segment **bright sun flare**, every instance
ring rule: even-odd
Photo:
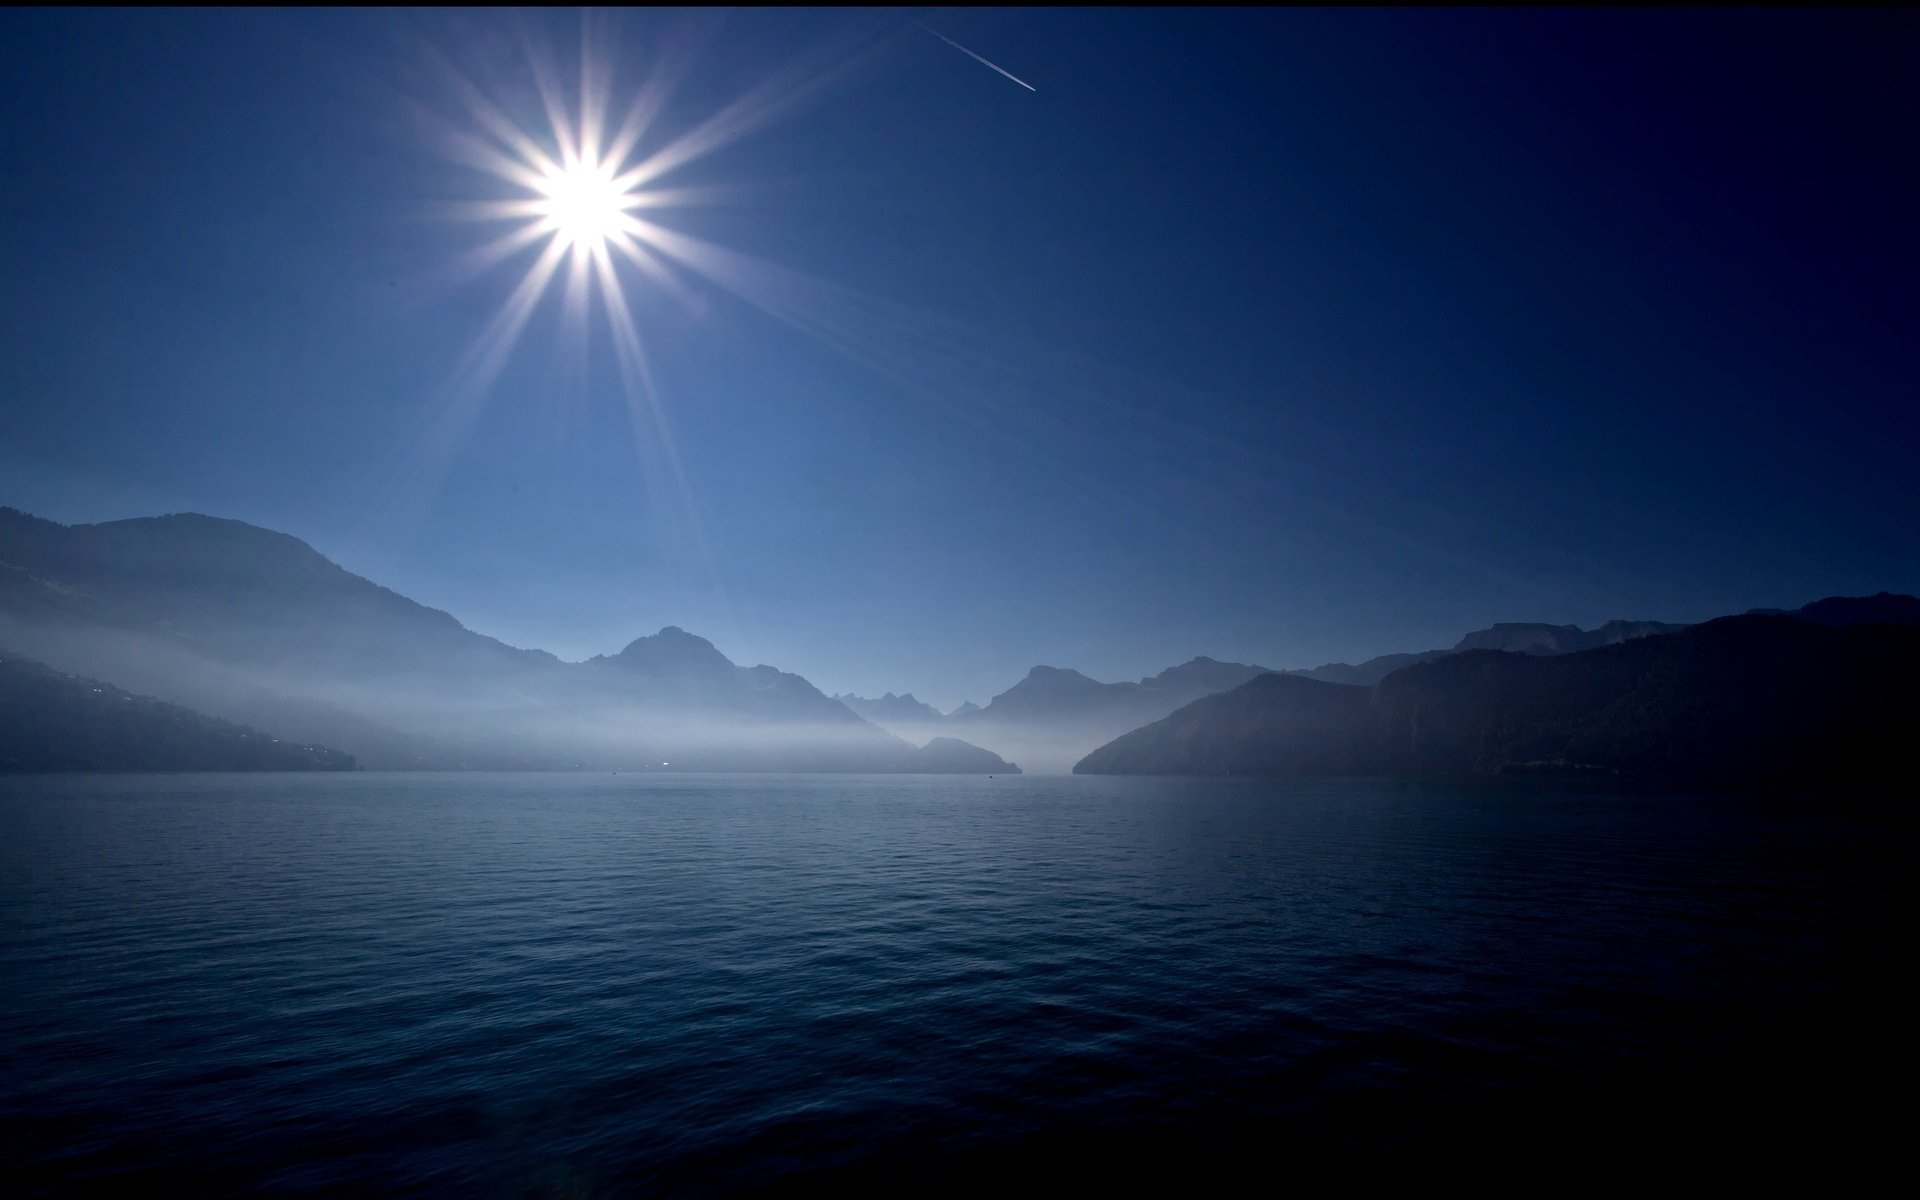
[[[446,148],[458,160],[510,184],[517,194],[451,205],[449,215],[515,226],[468,251],[463,267],[477,273],[533,249],[537,251],[497,312],[466,353],[456,379],[459,392],[477,399],[493,384],[546,294],[557,287],[564,299],[564,317],[571,331],[585,337],[595,307],[603,314],[624,388],[635,405],[653,405],[651,379],[637,311],[627,296],[626,281],[641,276],[670,299],[693,303],[675,268],[703,270],[697,260],[711,248],[639,215],[688,204],[690,192],[659,189],[660,178],[708,153],[755,122],[732,106],[642,154],[640,146],[666,97],[665,85],[643,84],[618,119],[610,109],[612,72],[583,37],[578,103],[570,113],[564,90],[535,52],[535,73],[541,85],[545,121],[528,128],[449,65],[446,77],[467,116],[447,130]],[[571,344],[584,355],[584,341]]]
[[[536,187],[544,198],[536,204],[544,225],[563,246],[577,246],[589,251],[596,251],[621,228],[623,214],[630,205],[630,193],[624,190],[607,166],[577,160],[564,166],[553,167],[544,173]]]

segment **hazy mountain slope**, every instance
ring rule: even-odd
[[[1102,683],[1070,669],[1037,665],[1020,683],[993,698],[984,708],[955,715],[946,722],[953,732],[1014,759],[1031,770],[1065,772],[1088,751],[1124,731],[1164,715],[1197,698],[1230,688],[1267,672],[1266,668],[1199,657],[1136,682]]]
[[[896,724],[939,726],[946,718],[932,706],[918,700],[910,693],[897,695],[890,692],[878,698],[864,698],[851,693],[839,694],[832,697],[863,718],[885,728],[891,728]]]
[[[1313,668],[1283,672],[1289,675],[1323,682],[1363,686],[1371,686],[1391,673],[1404,667],[1433,660],[1455,652],[1451,650],[1435,650],[1415,653],[1397,653],[1374,657],[1358,664],[1332,663]]]
[[[933,740],[951,740],[948,736],[954,728],[950,718],[911,695],[889,693],[877,699],[868,699],[850,693],[833,697],[856,714],[894,735],[916,744],[923,744]]]
[[[28,648],[33,656],[67,672],[107,681],[133,692],[157,697],[216,717],[270,728],[286,740],[342,747],[352,753],[363,769],[508,770],[536,769],[556,765],[557,759],[514,752],[499,741],[456,730],[443,737],[407,731],[324,699],[275,690],[302,686],[300,676],[261,672],[195,657],[188,642],[158,634],[71,622],[27,622],[0,610],[0,642]]]
[[[233,720],[267,722],[285,738],[347,747],[371,767],[521,768],[551,764],[522,745],[489,718],[555,685],[562,664],[546,653],[518,650],[464,629],[456,621],[339,568],[297,539],[250,525],[191,514],[70,527],[0,508],[0,638],[51,665]]]
[[[1266,674],[1227,692],[1196,700],[1171,715],[1098,748],[1074,767],[1076,773],[1119,774],[1306,774],[1342,775],[1365,773],[1375,754],[1369,727],[1369,689],[1280,674]]]
[[[1285,676],[1263,677],[1228,693],[1206,698],[1098,749],[1075,768],[1084,773],[1490,774],[1543,769],[1587,771],[1746,787],[1905,780],[1913,731],[1920,723],[1920,628],[1868,625],[1835,628],[1792,617],[1743,616],[1717,620],[1667,636],[1641,638],[1556,657],[1479,649],[1407,667],[1368,690]]]
[[[922,751],[868,723],[800,678],[767,666],[737,667],[706,641],[673,627],[583,664],[565,663],[544,652],[512,648],[335,565],[298,539],[238,522],[188,514],[72,527],[0,508],[0,638],[62,670],[78,671],[231,719],[270,720],[281,736],[342,746],[376,767],[508,768],[677,764],[692,769],[897,771],[920,768]]]
[[[1334,663],[1288,673],[1329,682],[1374,685],[1397,669],[1468,650],[1491,649],[1542,655],[1572,653],[1646,636],[1655,636],[1686,629],[1688,625],[1655,621],[1615,619],[1589,631],[1570,625],[1557,626],[1537,623],[1501,623],[1464,635],[1451,649],[1381,655],[1358,664]],[[1755,608],[1746,615],[1796,615],[1816,623],[1840,625],[1861,623],[1920,624],[1920,599],[1882,592],[1876,596],[1856,598],[1832,597],[1792,610]]]
[[[904,771],[917,755],[915,746],[871,724],[800,677],[765,665],[737,666],[707,640],[672,626],[634,641],[616,654],[595,657],[580,667],[593,690],[592,712],[623,714],[630,741],[646,748],[649,758],[693,769],[781,769],[851,771]],[[576,725],[599,718],[575,717]]]
[[[542,651],[520,650],[467,630],[448,614],[427,608],[339,567],[294,537],[234,521],[188,513],[67,527],[10,509],[0,509],[0,562],[85,599],[88,621],[175,636],[207,658],[265,668],[295,668],[359,680],[397,677],[422,668],[439,677],[454,669],[490,676],[506,670],[550,670],[559,661]]]
[[[1675,632],[1687,626],[1653,621],[1612,620],[1591,631],[1571,625],[1558,626],[1536,623],[1501,623],[1466,634],[1451,649],[1381,655],[1358,664],[1333,663],[1287,673],[1328,682],[1371,686],[1401,668],[1470,650],[1498,650],[1537,655],[1553,655],[1579,652],[1636,638]]]
[[[237,771],[274,770],[353,770],[353,757],[328,748],[281,740],[259,730],[213,718],[173,704],[126,692],[109,684],[63,673],[10,652],[0,652],[0,770]]]
[[[907,769],[922,773],[1021,774],[1020,767],[987,750],[958,739],[936,736],[913,753],[906,763]]]
[[[736,665],[707,640],[671,625],[652,635],[636,639],[617,654],[597,656],[583,664],[598,682],[624,695],[701,710],[724,710],[746,720],[800,720],[846,726],[877,733],[869,723],[800,677],[762,664],[751,668]]]

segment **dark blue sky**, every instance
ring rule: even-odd
[[[1895,12],[896,11],[622,15],[594,26],[618,104],[667,68],[682,73],[642,152],[720,113],[725,142],[655,184],[700,196],[646,215],[737,256],[677,270],[677,287],[623,276],[665,424],[630,406],[599,310],[581,339],[555,288],[485,390],[463,385],[462,364],[540,248],[464,276],[461,257],[505,228],[449,218],[444,203],[516,194],[450,154],[461,128],[479,128],[437,63],[448,63],[527,131],[546,136],[527,51],[549,52],[557,87],[578,87],[579,14],[6,12],[0,19],[5,241],[0,246],[0,502],[70,522],[194,509],[288,530],[353,569],[508,641],[582,658],[673,622],[834,689],[985,701],[1038,661],[1131,678],[1201,653],[1286,667],[1438,645],[1494,620],[1692,619],[1839,593],[1920,589],[1916,396],[1917,24]],[[1035,86],[1026,91],[914,27],[918,17]]]

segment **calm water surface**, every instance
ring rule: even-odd
[[[1914,842],[1909,806],[1606,795],[1552,787],[1017,777],[365,775],[0,777],[0,1147],[8,1191],[524,1195],[679,1194],[1111,1183],[1224,1185],[1251,1165],[1272,1180],[1307,1166],[1500,1174],[1638,1169],[1860,1172],[1900,1161],[1914,1052],[1904,967]]]

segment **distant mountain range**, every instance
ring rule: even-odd
[[[65,674],[9,652],[0,651],[0,771],[252,771],[353,770],[354,758],[328,748],[283,742],[257,729],[217,719],[97,681]]]
[[[336,746],[373,768],[518,769],[571,767],[898,772],[928,770],[1014,773],[1013,763],[958,751],[952,744],[918,748],[872,725],[801,678],[766,666],[738,667],[703,639],[673,627],[585,663],[567,663],[542,651],[512,648],[341,568],[290,535],[193,513],[70,527],[0,507],[0,640],[60,671],[82,675],[221,718],[261,725],[288,742]]]
[[[1049,666],[1035,666],[1024,679],[977,710],[948,719],[946,727],[970,740],[994,747],[1039,771],[1067,771],[1085,752],[1119,734],[1167,714],[1200,697],[1224,691],[1266,672],[1266,668],[1199,657],[1138,681],[1102,683],[1073,670]]]
[[[1453,648],[1377,656],[1359,664],[1331,663],[1314,668],[1287,672],[1301,677],[1328,682],[1371,686],[1404,667],[1471,650],[1499,650],[1534,655],[1555,655],[1579,652],[1636,638],[1674,632],[1687,626],[1654,621],[1613,620],[1593,630],[1582,630],[1576,626],[1529,623],[1501,623],[1465,635]]]
[[[1039,665],[983,708],[967,704],[946,717],[909,695],[868,700],[850,695],[835,697],[872,722],[915,742],[942,733],[956,733],[1010,755],[1034,771],[1065,772],[1088,753],[1122,733],[1158,719],[1199,698],[1227,691],[1273,669],[1199,657],[1135,682],[1102,683],[1071,669]],[[1615,621],[1588,632],[1575,627],[1507,622],[1466,634],[1453,648],[1380,656],[1358,664],[1333,663],[1285,674],[1330,682],[1371,685],[1399,668],[1473,649],[1498,649],[1537,655],[1563,654],[1681,629],[1686,626],[1652,621]]]
[[[877,699],[864,698],[851,693],[839,694],[832,697],[860,716],[882,727],[890,728],[895,724],[916,724],[937,725],[947,717],[932,706],[916,699],[910,694],[899,695],[889,692]]]
[[[1073,670],[1047,666],[1035,666],[1024,679],[982,707],[968,701],[946,715],[909,695],[888,694],[876,700],[847,694],[834,697],[871,722],[912,741],[954,734],[993,748],[1040,772],[1064,773],[1089,750],[1120,733],[1164,715],[1194,699],[1230,688],[1265,672],[1267,668],[1220,662],[1202,657],[1135,682],[1102,683]]]
[[[1920,725],[1920,599],[1883,594],[1861,599],[1829,598],[1787,615],[1750,614],[1555,655],[1475,648],[1398,669],[1370,688],[1291,674],[1266,674],[1225,693],[1207,697],[1102,746],[1076,765],[1076,772],[1128,774],[1477,775],[1549,772],[1656,779],[1705,786],[1770,787],[1868,786],[1891,783],[1910,788],[1913,730]]]
[[[1544,770],[1771,778],[1822,763],[1881,765],[1882,712],[1913,724],[1907,634],[1920,602],[1897,595],[1823,600],[1787,614],[1760,611],[1699,626],[1616,620],[1596,629],[1510,622],[1467,634],[1453,647],[1288,672],[1201,657],[1135,681],[1104,683],[1069,669],[1042,665],[988,703],[943,713],[907,694],[826,696],[805,679],[769,666],[737,666],[707,640],[673,625],[583,663],[506,645],[343,569],[289,535],[194,513],[70,527],[0,507],[0,642],[36,662],[11,668],[14,713],[68,714],[49,724],[16,719],[13,762],[28,762],[18,729],[62,763],[129,763],[139,745],[184,762],[240,761],[395,769],[620,769],[1014,773],[1020,768],[1081,772],[1492,773]]]

